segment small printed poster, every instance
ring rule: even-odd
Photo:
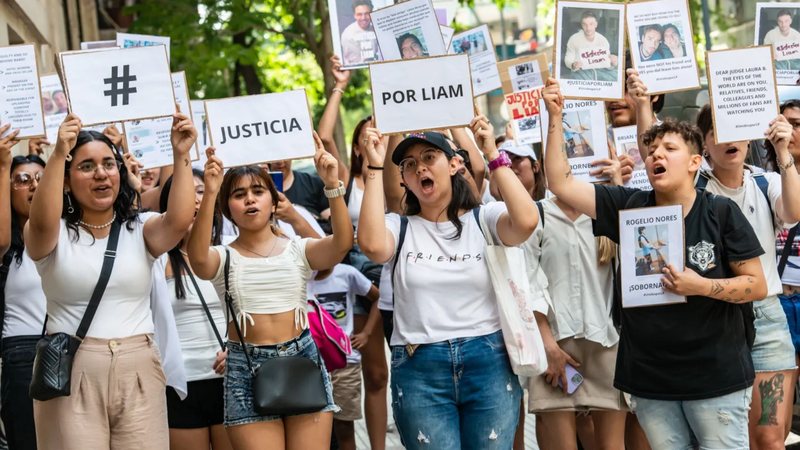
[[[0,126],[10,123],[10,127],[6,134],[19,130],[17,139],[37,137],[44,137],[46,133],[36,53],[36,46],[31,44],[0,47]]]
[[[401,3],[374,10],[371,14],[372,22],[380,51],[384,61],[404,60],[443,55],[447,53],[446,46],[434,8],[430,0],[408,0]]]
[[[650,185],[645,166],[640,154],[637,137],[637,125],[621,127],[612,129],[614,144],[617,156],[626,155],[632,159],[634,163],[632,177],[625,185],[629,187],[646,190],[651,190],[652,186]]]
[[[604,102],[592,100],[565,100],[563,108],[562,120],[564,143],[563,151],[566,152],[572,173],[577,179],[589,182],[607,181],[606,179],[589,175],[595,167],[591,165],[594,160],[610,158]],[[546,145],[549,121],[549,116],[543,99],[539,104],[542,140]]]
[[[42,107],[44,114],[47,141],[54,145],[58,134],[58,130],[61,124],[67,116],[69,107],[66,95],[57,74],[53,74],[40,77],[41,92],[42,100]]]
[[[528,55],[508,60],[498,62],[498,69],[501,81],[503,92],[507,94],[509,93],[533,89],[543,87],[549,74],[546,55],[542,53],[535,55]]]
[[[685,297],[665,291],[662,283],[663,269],[671,265],[678,271],[684,271],[684,226],[682,205],[640,208],[619,211],[621,288],[623,308],[664,305],[687,302]]]
[[[383,60],[378,44],[371,16],[373,11],[393,4],[394,0],[327,0],[328,6],[333,50],[336,55],[340,57],[343,69],[347,70],[366,67],[369,63],[378,62]]]
[[[778,85],[800,85],[800,2],[769,2],[756,4],[754,45],[768,45],[773,47],[774,61],[777,81]]]
[[[455,35],[449,51],[454,54],[467,54],[469,58],[473,87],[473,95],[479,96],[501,87],[500,76],[498,70],[495,49],[491,39],[488,25],[483,25]]]
[[[508,109],[514,135],[514,139],[517,145],[521,145],[537,143],[542,141],[542,135],[539,122],[540,118],[540,110],[541,88],[528,90],[505,94],[506,105]]]

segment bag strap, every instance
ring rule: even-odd
[[[2,259],[2,265],[0,265],[0,332],[3,330],[6,310],[5,295],[5,286],[13,259],[12,253],[9,249]],[[0,340],[0,352],[2,349],[2,344]]]
[[[345,204],[349,206],[350,197],[353,187],[354,180],[355,176],[351,173],[349,179],[347,187],[344,196]]]
[[[543,205],[541,200],[537,201],[535,201],[539,214],[539,220],[542,226],[543,228],[545,224],[545,217]]]
[[[225,297],[225,301],[233,320],[235,329],[240,342],[243,348],[250,372],[254,377],[255,373],[249,353],[233,308],[232,302],[232,298],[230,294],[229,287],[230,254],[229,248],[225,247],[226,258],[224,268]]]
[[[784,271],[788,261],[788,257],[790,256],[791,250],[794,240],[797,235],[800,224],[798,224],[791,228],[788,232],[777,268],[778,269],[779,277],[783,278],[782,277]]]
[[[695,186],[696,188],[704,191],[706,188],[709,181],[708,175],[704,173],[706,172],[701,171],[696,181]]]
[[[111,227],[99,280],[93,292],[86,310],[78,328],[76,335],[81,340],[85,337],[91,323],[96,312],[109,280],[114,264],[121,227],[119,221],[114,221]]]
[[[407,216],[400,216],[400,229],[398,237],[398,242],[392,267],[390,281],[394,287],[394,280],[395,271],[397,266],[401,251],[406,235],[409,221]],[[393,287],[392,294],[392,303],[394,306],[395,291]]]
[[[196,291],[197,295],[201,302],[203,308],[220,346],[223,352],[225,349],[225,345],[220,333],[212,316],[209,308],[202,294],[199,286],[190,268],[184,259],[181,256],[180,260],[181,264],[188,275]],[[226,292],[227,290],[227,284],[226,286]]]
[[[769,182],[767,178],[761,173],[753,174],[752,176],[763,195],[765,199],[770,212],[770,217],[772,222],[774,223],[775,218],[772,206],[768,192],[769,186]]]

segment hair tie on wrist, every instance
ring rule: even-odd
[[[384,167],[382,166],[375,166],[369,165],[367,166],[369,170],[376,170],[380,171],[384,170]]]

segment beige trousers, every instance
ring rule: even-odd
[[[37,443],[39,450],[126,450],[131,449],[168,450],[169,446],[165,391],[166,379],[160,363],[159,355],[152,334],[110,340],[93,338],[85,338],[75,356],[72,372],[70,396],[57,398],[46,401],[34,401],[34,416],[36,424]]]

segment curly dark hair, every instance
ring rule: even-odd
[[[24,248],[22,220],[17,211],[12,208],[11,213],[11,240],[10,247],[6,255],[11,260],[13,258],[19,267],[21,265]],[[10,170],[11,174],[19,165],[36,164],[44,168],[46,164],[38,155],[29,155],[27,156],[17,156],[12,159]]]
[[[119,168],[120,181],[119,192],[114,202],[113,209],[116,214],[116,221],[126,226],[129,231],[133,231],[133,224],[138,217],[137,201],[138,197],[136,192],[130,185],[128,180],[129,174],[120,152],[104,134],[94,131],[81,130],[78,135],[75,146],[70,151],[70,155],[74,155],[77,149],[90,142],[99,141],[107,145],[112,152]],[[66,220],[67,229],[71,232],[73,240],[77,242],[79,235],[79,223],[82,217],[82,210],[80,205],[71,193],[65,191],[63,195],[62,217]],[[65,178],[69,178],[69,172],[73,161],[65,161]],[[72,211],[69,211],[69,205],[72,205]]]
[[[654,125],[642,135],[642,142],[647,148],[657,139],[663,138],[666,134],[671,133],[678,134],[686,143],[691,154],[700,154],[703,146],[703,140],[701,136],[700,131],[697,127],[688,122],[681,121],[677,121],[673,119],[668,119],[660,124]]]

